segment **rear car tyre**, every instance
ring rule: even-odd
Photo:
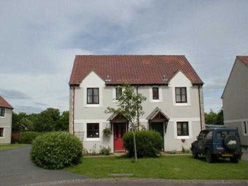
[[[238,163],[239,162],[239,158],[237,157],[231,157],[230,160],[232,163]]]
[[[228,150],[232,151],[232,152],[236,150],[239,145],[239,141],[237,137],[232,135],[227,136],[224,140],[224,145]]]
[[[198,154],[196,148],[193,148],[192,151],[193,158],[196,159],[198,158]]]
[[[206,160],[208,163],[212,163],[214,158],[211,153],[210,150],[206,150]]]

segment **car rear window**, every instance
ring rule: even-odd
[[[223,139],[228,136],[230,135],[235,136],[236,136],[236,133],[233,131],[218,131],[217,134],[217,139]]]

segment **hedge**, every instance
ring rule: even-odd
[[[75,165],[81,162],[82,156],[82,143],[78,138],[73,136],[66,132],[52,132],[40,136],[36,138],[33,142],[32,148],[30,154],[32,159],[34,163],[40,167],[42,167],[48,169],[59,169],[70,166]]]
[[[37,137],[44,134],[45,133],[36,132],[28,131],[26,132],[20,132],[19,139],[17,139],[18,144],[19,143],[28,144],[32,144],[32,141]]]
[[[160,153],[163,146],[163,140],[161,136],[158,132],[154,131],[138,131],[134,134],[136,134],[136,138],[137,156],[140,157],[154,157],[158,155]],[[124,145],[124,146],[128,151],[128,155],[133,158],[134,154],[133,134],[132,132],[126,132],[123,137]]]

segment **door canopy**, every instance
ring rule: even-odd
[[[126,123],[129,121],[121,114],[113,114],[106,120],[109,121],[112,123]]]
[[[152,112],[146,119],[150,122],[165,122],[169,121],[169,119],[166,115],[166,114],[163,113],[162,110],[157,107],[152,111]]]

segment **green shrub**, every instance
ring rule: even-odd
[[[154,157],[158,155],[156,154],[159,154],[162,148],[163,144],[163,140],[161,136],[158,132],[152,131],[137,131],[136,134],[137,154],[138,157]],[[128,151],[128,155],[132,157],[134,156],[133,133],[132,135],[132,132],[126,132],[124,136],[123,135],[124,146]]]
[[[73,136],[66,132],[51,132],[38,137],[34,140],[30,154],[32,159],[35,164],[41,167],[48,169],[59,169],[70,166],[75,165],[81,162],[83,146],[82,148],[82,142],[77,138]]]
[[[20,132],[19,139],[17,140],[19,143],[28,144],[32,144],[32,141],[37,137],[43,134],[43,133],[28,131],[26,132]]]
[[[100,154],[105,155],[110,155],[111,149],[110,147],[106,148],[107,147],[101,147],[100,152]]]

